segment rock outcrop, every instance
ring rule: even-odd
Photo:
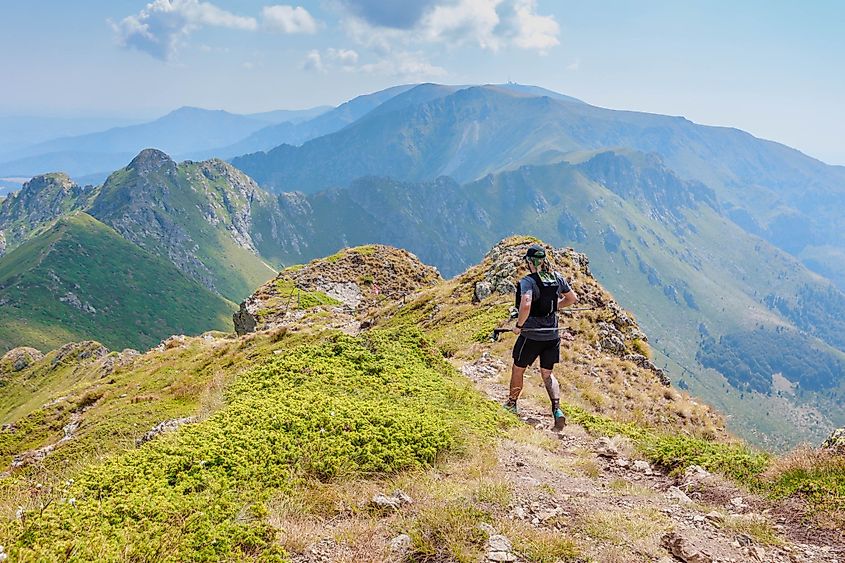
[[[39,350],[29,347],[19,347],[11,350],[0,358],[0,374],[21,371],[44,358],[44,356]]]
[[[52,173],[37,176],[24,184],[20,191],[8,197],[0,203],[0,256],[12,249],[28,238],[33,231],[62,216],[85,208],[96,193],[96,189],[90,187],[82,187],[73,182],[65,173]]]
[[[442,280],[437,269],[424,264],[411,252],[382,245],[368,245],[344,250],[330,257],[313,261],[306,265],[289,267],[243,302],[233,317],[236,333],[243,334],[279,325],[296,317],[295,312],[317,306],[338,308],[355,317],[360,317],[372,308],[387,300],[400,301],[421,288],[430,286]]]
[[[840,428],[833,431],[824,442],[822,445],[822,449],[831,451],[837,454],[845,455],[845,428]]]
[[[588,257],[570,248],[557,249],[543,243],[550,260],[557,270],[562,266],[572,277],[580,282],[578,286],[579,302],[574,308],[602,311],[602,320],[597,322],[598,331],[595,346],[600,351],[634,363],[654,373],[663,385],[671,385],[667,375],[642,353],[647,337],[639,328],[631,314],[623,309],[597,282],[590,271]],[[480,303],[494,295],[514,295],[515,285],[521,277],[527,273],[523,257],[529,245],[538,243],[535,239],[514,237],[502,241],[493,247],[483,259],[481,277],[474,282],[473,302]]]

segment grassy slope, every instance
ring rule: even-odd
[[[18,431],[0,433],[0,451],[6,464],[12,454],[56,441],[75,410],[88,405],[75,438],[61,445],[40,464],[19,470],[0,482],[0,540],[16,561],[55,559],[84,560],[285,560],[278,536],[297,546],[298,527],[308,520],[316,525],[340,511],[360,511],[369,521],[381,515],[346,503],[365,491],[399,482],[430,482],[448,502],[420,507],[401,528],[410,531],[417,556],[450,553],[453,560],[472,561],[486,538],[477,531],[477,523],[491,519],[483,499],[507,499],[507,486],[484,482],[485,467],[443,465],[444,458],[491,463],[477,452],[492,452],[497,429],[513,421],[479,395],[444,361],[441,354],[470,359],[488,347],[472,335],[484,335],[502,316],[507,295],[473,306],[470,297],[476,271],[422,292],[406,304],[388,304],[382,312],[387,325],[355,338],[322,329],[318,323],[237,338],[193,339],[165,351],[152,351],[102,379],[98,362],[71,362],[53,370],[51,355],[32,368],[11,377],[12,386],[22,378],[47,382],[58,401],[39,407],[46,395],[2,419],[14,422]],[[840,472],[820,475],[786,471],[773,480],[760,473],[771,461],[739,445],[705,437],[706,409],[636,378],[636,386],[654,391],[655,412],[639,412],[621,403],[625,392],[605,377],[628,372],[632,367],[597,361],[599,384],[571,372],[576,391],[565,388],[570,416],[595,434],[626,434],[651,460],[676,469],[698,462],[776,495],[814,494],[821,505],[835,499],[824,492],[845,489]],[[573,560],[578,552],[569,540],[513,535],[512,540],[535,561]],[[578,337],[566,354],[567,369],[577,369],[591,348],[599,312],[568,320]],[[134,449],[133,441],[161,419],[196,414],[199,422]],[[468,476],[478,487],[465,492],[460,482]],[[663,404],[680,408],[667,418]],[[419,329],[431,333],[432,342],[421,337]],[[279,521],[279,512],[296,515]],[[508,343],[494,345],[497,355]],[[595,283],[575,275],[581,284]],[[435,470],[417,471],[434,463]]]
[[[122,238],[114,231],[86,214],[76,214],[60,220],[54,228],[19,247],[0,262],[0,298],[9,301],[0,311],[0,349],[5,350],[21,344],[50,350],[72,340],[97,339],[112,348],[132,347],[146,349],[165,337],[175,333],[197,334],[214,328],[227,329],[234,306],[186,278],[169,263],[142,250]],[[87,312],[59,299],[70,293],[95,309],[95,313]]]
[[[43,514],[29,513],[22,521],[6,520],[0,527],[0,536],[13,541],[20,560],[62,556],[77,560],[129,557],[141,560],[162,559],[216,561],[222,558],[271,560],[283,556],[265,519],[268,500],[289,495],[315,481],[328,481],[410,469],[431,463],[443,452],[458,449],[478,440],[488,440],[496,428],[508,420],[495,405],[482,401],[420,336],[412,332],[375,332],[357,339],[327,332],[290,338],[284,345],[263,339],[225,340],[143,359],[141,364],[116,376],[114,384],[99,384],[101,397],[88,416],[95,421],[79,438],[49,463],[61,469],[60,457],[78,460],[83,450],[127,447],[127,434],[137,436],[153,423],[148,411],[159,417],[195,411],[198,405],[196,389],[178,391],[181,378],[192,375],[199,389],[216,376],[229,384],[223,400],[199,423],[133,451],[111,456],[74,474],[75,483],[52,493],[75,497],[75,504],[61,503]],[[54,407],[34,412],[20,424],[37,426]],[[158,396],[144,400],[131,383],[141,381]],[[3,482],[9,493],[16,491],[14,483]],[[281,347],[285,355],[269,353]]]

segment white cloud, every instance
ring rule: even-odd
[[[403,52],[395,53],[376,62],[362,65],[359,69],[363,73],[385,75],[412,80],[421,80],[443,76],[448,73],[444,68],[433,65],[425,59],[421,53]]]
[[[320,53],[316,50],[310,50],[307,54],[302,64],[302,68],[307,71],[311,71],[323,73],[325,69]]]
[[[345,67],[351,67],[357,64],[359,57],[358,53],[356,51],[347,49],[339,49],[329,48],[326,52],[328,58],[339,63]]]
[[[319,27],[317,22],[305,8],[298,6],[295,7],[287,5],[274,5],[270,6],[265,6],[262,10],[262,24],[268,29],[285,33],[292,34],[298,33],[311,34],[316,33]]]
[[[181,43],[190,33],[204,26],[220,27],[244,30],[256,30],[257,22],[254,18],[237,15],[219,8],[211,3],[194,0],[155,0],[146,5],[138,14],[129,16],[112,25],[120,44],[125,47],[143,51],[158,59],[167,60],[171,58]]]
[[[397,42],[407,46],[422,43],[444,43],[453,47],[473,44],[483,49],[494,51],[509,47],[536,51],[543,54],[559,44],[559,25],[553,16],[539,14],[536,0],[428,0],[419,4],[413,9],[399,13],[393,8],[382,10],[385,0],[342,0],[342,4],[348,7],[344,26],[349,36],[361,44],[388,54]]]
[[[427,38],[432,41],[446,41],[454,45],[461,45],[467,43],[475,43],[484,49],[497,50],[501,44],[501,38],[497,36],[495,32],[500,20],[496,8],[501,0],[461,0],[455,3],[438,5],[421,20],[421,28]]]
[[[510,25],[514,32],[512,40],[516,46],[525,49],[533,49],[545,54],[551,48],[558,45],[559,26],[553,16],[541,16],[536,13],[536,0],[517,0],[513,6],[513,13]]]

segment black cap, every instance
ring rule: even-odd
[[[546,254],[545,250],[540,246],[536,244],[532,244],[526,251],[525,258],[545,258]]]

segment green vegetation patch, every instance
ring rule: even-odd
[[[335,299],[324,293],[316,290],[310,291],[299,288],[293,280],[286,278],[281,278],[274,281],[276,294],[265,301],[265,307],[258,311],[258,318],[262,320],[271,314],[276,315],[292,310],[300,310],[323,306],[333,307],[342,304],[339,300]]]
[[[767,468],[770,458],[768,454],[753,451],[744,444],[708,441],[697,437],[664,433],[635,424],[618,422],[605,417],[587,412],[575,406],[567,405],[565,409],[570,421],[582,425],[589,433],[611,436],[619,434],[631,439],[639,451],[651,461],[671,471],[681,471],[692,465],[699,465],[710,471],[716,472],[746,483],[755,479]]]
[[[235,306],[185,276],[170,262],[146,251],[122,238],[114,230],[86,214],[78,213],[61,219],[53,229],[29,240],[4,257],[0,263],[0,299],[4,304],[0,309],[0,353],[19,345],[33,346],[42,350],[56,348],[69,341],[95,339],[112,348],[132,347],[144,350],[173,334],[199,334],[210,329],[229,329]]]
[[[845,368],[842,353],[825,347],[805,334],[781,328],[771,329],[759,327],[755,330],[726,334],[717,341],[712,337],[704,339],[695,358],[704,366],[720,371],[736,389],[772,393],[772,374],[780,373],[789,381],[798,383],[800,390],[824,390],[836,386]]]
[[[376,331],[357,338],[336,334],[319,343],[297,346],[238,377],[227,391],[225,405],[208,419],[155,440],[83,471],[62,497],[42,511],[25,513],[21,519],[0,523],[0,537],[16,560],[154,560],[205,561],[259,559],[266,561],[286,557],[275,541],[276,531],[265,522],[265,504],[273,495],[291,493],[312,479],[332,480],[386,473],[429,465],[441,454],[492,435],[509,420],[494,403],[484,400],[431,348],[418,332]]]
[[[665,433],[630,423],[621,423],[599,415],[589,413],[575,406],[567,405],[565,409],[570,421],[582,425],[589,433],[609,436],[620,435],[628,437],[642,454],[652,462],[672,471],[681,471],[692,465],[699,465],[710,471],[727,476],[747,486],[754,491],[776,498],[798,496],[808,501],[814,510],[845,511],[845,460],[838,456],[819,453],[813,454],[811,462],[806,459],[778,460],[766,453],[753,450],[743,443],[715,442],[696,437]]]

